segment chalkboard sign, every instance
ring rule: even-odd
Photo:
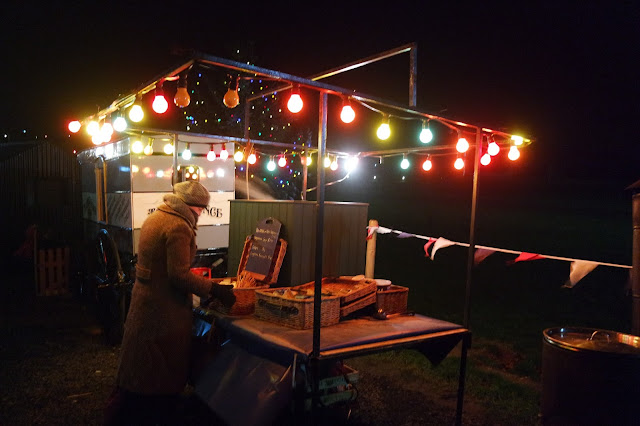
[[[248,255],[245,270],[253,273],[256,278],[261,280],[266,278],[270,270],[279,238],[280,230],[282,225],[279,221],[273,218],[267,218],[258,222],[253,238],[252,245]]]

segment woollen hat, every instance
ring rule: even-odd
[[[209,203],[210,197],[209,191],[200,183],[196,181],[185,181],[175,184],[173,190],[174,194],[188,205],[199,207],[207,207]]]

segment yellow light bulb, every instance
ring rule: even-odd
[[[143,152],[144,148],[142,141],[138,140],[137,140],[133,142],[131,146],[131,151],[136,154],[139,154]]]
[[[131,108],[129,112],[129,118],[134,122],[140,122],[144,117],[144,112],[142,108],[139,104],[134,104]]]
[[[242,151],[236,151],[234,155],[234,160],[239,163],[240,162],[242,162],[244,158]]]
[[[149,144],[145,146],[143,151],[145,155],[147,155],[148,156],[153,154],[153,148],[151,144]]]
[[[390,136],[391,133],[389,123],[385,122],[383,122],[379,127],[377,130],[377,135],[379,139],[383,140],[387,140]]]
[[[355,112],[351,106],[351,105],[347,104],[343,106],[343,107],[340,115],[341,119],[344,123],[352,123],[355,118]]]
[[[163,149],[164,153],[168,155],[172,155],[174,152],[174,146],[172,143],[168,143],[164,145]]]
[[[331,164],[331,160],[329,156],[326,156],[324,159],[323,164],[325,168],[329,168]]]
[[[100,126],[98,122],[94,120],[93,120],[88,123],[88,124],[86,128],[87,133],[91,136],[98,134],[100,130]]]

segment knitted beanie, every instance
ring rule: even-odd
[[[175,184],[173,190],[174,194],[188,205],[199,207],[207,207],[210,199],[209,191],[200,183],[196,181],[186,181]]]

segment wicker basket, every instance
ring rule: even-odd
[[[340,297],[340,317],[343,318],[356,311],[368,306],[376,303],[376,290],[377,286],[375,280],[365,279],[359,279],[355,280],[351,277],[326,277],[322,279],[322,291]],[[292,290],[307,291],[314,289],[315,283],[311,282],[292,288]]]
[[[377,309],[382,309],[386,314],[401,313],[405,313],[407,310],[408,294],[409,288],[395,285],[391,285],[388,289],[376,292],[377,299],[376,304]]]
[[[209,307],[227,315],[235,316],[250,315],[254,312],[255,302],[255,291],[261,289],[266,289],[277,280],[287,247],[287,242],[280,238],[276,246],[277,256],[274,256],[269,273],[264,280],[257,280],[252,272],[244,270],[253,241],[252,236],[248,236],[245,241],[243,252],[238,269],[237,277],[222,279],[223,278],[213,279],[213,282],[218,284],[233,283],[234,285],[233,292],[236,298],[234,305],[230,308],[224,307],[218,300],[214,299],[209,306]]]
[[[292,290],[276,289],[267,289],[265,290],[258,290],[254,293],[256,298],[254,315],[260,319],[298,329],[307,329],[313,327],[314,311],[314,298],[310,296],[299,298],[285,297],[286,292]],[[338,323],[340,318],[340,300],[338,296],[321,296],[321,314],[320,323],[321,327],[333,325]]]

